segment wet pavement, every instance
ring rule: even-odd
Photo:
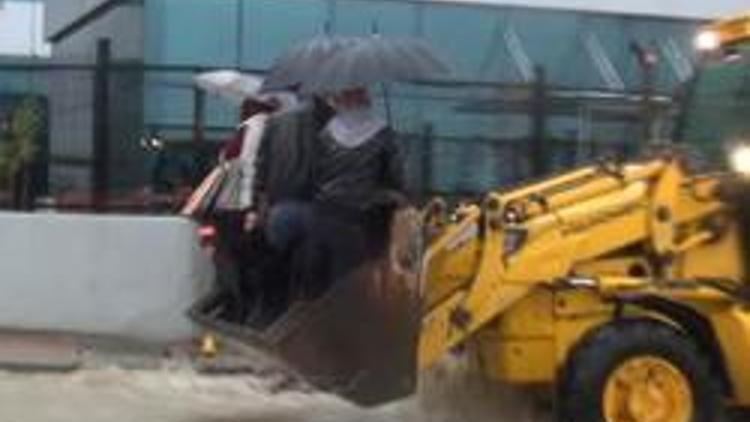
[[[87,369],[65,374],[38,373],[34,374],[0,373],[0,407],[5,422],[150,422],[363,422],[440,421],[502,421],[498,418],[476,419],[476,409],[459,408],[455,413],[427,413],[420,411],[415,398],[371,409],[362,409],[328,394],[297,391],[278,391],[274,380],[250,376],[204,376],[183,368],[152,370],[126,370],[111,368],[91,370]],[[521,419],[506,419],[515,422]]]
[[[0,334],[0,412],[3,422],[335,422],[550,422],[548,407],[528,394],[489,383],[471,374],[470,368],[460,361],[447,363],[423,377],[419,391],[415,397],[369,409],[361,408],[332,395],[314,391],[296,380],[266,357],[244,349],[240,360],[224,359],[201,362],[179,348],[164,354],[164,350],[123,344],[117,341],[73,341],[69,338],[33,337]],[[737,415],[733,422],[750,421],[749,415]]]
[[[550,418],[529,412],[522,399],[512,393],[483,389],[482,394],[491,394],[492,400],[479,401],[481,394],[472,389],[457,391],[449,385],[429,393],[432,397],[417,399],[413,398],[371,409],[362,409],[328,394],[284,390],[279,392],[276,380],[247,375],[219,376],[205,376],[184,368],[164,368],[157,370],[130,370],[104,368],[79,370],[71,373],[0,373],[0,406],[3,422],[282,422],[550,422]],[[735,422],[750,420],[746,414],[736,416]],[[425,406],[418,405],[419,400],[427,400]]]
[[[4,421],[13,422],[150,422],[227,422],[258,421],[271,422],[294,421],[365,421],[363,411],[328,395],[296,392],[273,392],[273,386],[258,378],[246,376],[203,376],[184,369],[140,370],[113,369],[84,370],[68,374],[28,374],[10,373],[0,374],[0,405]]]

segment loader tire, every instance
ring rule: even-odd
[[[560,404],[560,421],[568,422],[724,422],[724,410],[719,382],[712,377],[707,360],[701,354],[693,341],[676,329],[658,321],[640,319],[616,322],[605,326],[583,340],[572,352],[568,360],[559,392]]]

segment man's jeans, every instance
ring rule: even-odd
[[[283,201],[271,207],[265,227],[265,234],[270,245],[278,252],[284,254],[289,253],[296,243],[303,241],[309,232],[312,219],[312,208],[310,203],[303,201]]]

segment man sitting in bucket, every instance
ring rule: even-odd
[[[331,285],[355,270],[367,260],[377,260],[385,250],[390,219],[396,207],[404,201],[405,186],[404,163],[402,152],[394,131],[374,109],[369,91],[363,87],[355,87],[337,92],[329,97],[329,102],[335,111],[335,115],[320,134],[314,161],[312,207],[313,222],[307,244],[307,266],[304,272],[303,287],[308,295],[315,297],[325,292]]]
[[[257,164],[254,197],[259,199],[258,223],[262,226],[266,239],[283,260],[285,271],[264,281],[267,302],[266,323],[278,317],[295,298],[311,298],[319,296],[334,282],[356,267],[368,257],[377,258],[376,250],[384,250],[384,233],[394,204],[403,196],[404,186],[403,158],[393,130],[374,110],[368,90],[361,86],[327,96],[325,103],[320,97],[313,97],[299,108],[272,118],[262,139]]]

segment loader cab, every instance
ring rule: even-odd
[[[685,87],[684,108],[677,129],[676,140],[699,154],[697,158],[712,167],[727,165],[732,149],[739,144],[750,144],[750,15],[741,18],[725,21],[704,29],[697,35],[695,42],[699,55],[699,61],[693,80]]]

